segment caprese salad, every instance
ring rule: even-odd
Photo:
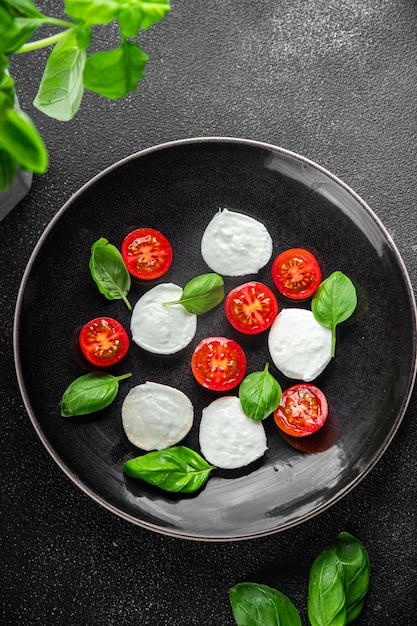
[[[232,469],[244,467],[261,458],[267,449],[266,433],[262,421],[271,416],[284,437],[310,437],[325,424],[328,414],[328,403],[323,391],[311,384],[327,367],[335,353],[336,326],[351,316],[357,305],[355,286],[347,276],[337,270],[323,281],[320,267],[313,253],[300,247],[282,251],[272,263],[271,279],[279,294],[287,300],[304,301],[303,307],[279,307],[277,296],[271,288],[256,280],[243,282],[225,294],[223,276],[242,277],[255,274],[272,259],[273,241],[264,224],[242,213],[223,209],[216,213],[202,233],[201,255],[211,272],[196,277],[183,287],[162,279],[173,262],[172,248],[166,236],[153,228],[138,228],[124,239],[120,251],[103,237],[93,244],[89,266],[92,278],[105,298],[123,300],[131,311],[130,331],[133,343],[155,355],[169,355],[180,352],[194,340],[200,315],[222,304],[228,323],[243,336],[268,333],[266,363],[264,371],[248,373],[246,355],[239,342],[225,336],[207,336],[194,347],[189,371],[202,387],[214,391],[213,401],[203,409],[199,426],[199,453],[179,444],[191,430],[195,421],[192,401],[181,391],[158,381],[148,381],[132,388],[123,400],[121,423],[128,440],[137,448],[147,453],[124,463],[123,472],[171,491],[189,492],[202,488],[215,468]],[[108,406],[117,395],[120,381],[132,375],[113,376],[104,370],[120,362],[130,349],[128,333],[118,321],[107,317],[97,317],[83,325],[78,337],[80,349],[88,363],[98,369],[74,380],[62,396],[61,411],[62,416],[84,415]],[[132,278],[143,281],[160,280],[143,294],[132,309],[128,299]],[[299,381],[284,390],[269,370],[269,360],[286,378]],[[311,298],[310,308],[304,306]]]

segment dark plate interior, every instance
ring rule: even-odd
[[[260,143],[234,139],[208,138],[175,142],[140,152],[118,163],[90,181],[65,204],[43,234],[29,262],[18,297],[15,324],[15,360],[22,395],[36,431],[55,460],[74,482],[100,503],[130,521],[159,532],[196,539],[223,540],[252,537],[283,530],[324,510],[356,485],[382,455],[402,419],[414,381],[416,365],[416,311],[409,280],[400,257],[387,232],[366,204],[338,179],[310,161],[282,149]],[[274,240],[274,255],[289,247],[307,247],[318,256],[324,277],[339,269],[349,276],[357,287],[359,302],[354,318],[339,329],[336,357],[316,382],[327,394],[338,435],[336,441],[322,452],[310,454],[295,450],[278,436],[270,418],[266,422],[269,448],[262,461],[240,472],[215,472],[202,492],[191,496],[170,495],[122,475],[122,462],[139,454],[123,435],[120,413],[121,404],[130,387],[150,379],[178,387],[189,396],[195,407],[195,426],[182,443],[198,450],[198,426],[202,408],[217,396],[200,388],[191,375],[189,361],[193,346],[206,335],[225,335],[237,339],[248,353],[248,371],[263,369],[268,356],[265,336],[244,339],[230,328],[220,308],[200,318],[194,343],[177,356],[160,358],[134,347],[114,372],[134,371],[132,378],[121,383],[119,395],[113,405],[99,415],[83,421],[69,421],[60,417],[59,404],[63,391],[72,380],[84,373],[71,355],[70,342],[74,330],[94,316],[111,315],[129,328],[130,314],[122,301],[110,302],[100,295],[91,279],[88,267],[91,244],[101,236],[118,246],[129,231],[142,225],[158,228],[170,239],[174,253],[173,267],[162,280],[183,285],[195,275],[209,271],[200,256],[200,240],[206,224],[220,207],[246,213],[265,223]],[[129,297],[133,305],[148,286],[134,284]],[[270,272],[272,261],[257,276],[271,287]],[[270,366],[284,389],[292,383]],[[247,279],[225,281],[228,288]],[[293,306],[279,297],[280,307]]]

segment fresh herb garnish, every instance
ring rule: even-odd
[[[320,284],[311,302],[311,309],[316,320],[322,325],[328,328],[332,331],[332,356],[335,356],[336,334],[336,326],[340,323],[348,319],[353,313],[357,305],[357,296],[355,287],[350,279],[340,271],[336,271]]]
[[[311,626],[345,626],[357,618],[363,608],[369,585],[370,563],[368,554],[362,543],[346,532],[341,532],[331,545],[327,547],[320,553],[311,566],[308,591],[308,617]],[[290,600],[276,589],[261,584],[244,582],[239,583],[230,589],[229,597],[235,621],[238,626],[301,626],[301,620],[297,610]]]
[[[237,584],[229,590],[229,597],[235,622],[239,626],[301,626],[302,622],[296,608],[287,596],[286,596],[279,591],[266,585],[248,582]]]
[[[278,407],[282,393],[281,387],[274,377],[269,373],[269,365],[267,362],[264,369],[265,370],[249,374],[241,383],[239,389],[239,397],[244,413],[254,421],[261,421],[267,417]]]
[[[222,277],[215,273],[207,273],[196,277],[189,281],[184,288],[181,297],[178,301],[169,302],[165,302],[164,305],[169,305],[180,304],[189,312],[197,315],[205,313],[217,306],[224,299],[224,282]]]
[[[91,414],[99,411],[107,407],[113,402],[117,395],[120,381],[131,376],[131,372],[117,377],[104,372],[91,372],[76,379],[68,386],[63,395],[61,402],[61,416],[67,417]]]
[[[198,453],[184,446],[175,446],[159,451],[153,451],[125,462],[122,470],[131,477],[141,479],[166,491],[173,492],[192,493],[201,488],[207,481],[212,470],[216,469],[214,465],[209,465]]]
[[[92,245],[89,266],[92,277],[101,293],[109,300],[122,299],[130,311],[132,308],[126,296],[131,288],[131,277],[126,267],[121,254],[117,248],[111,244],[105,238],[101,238]]]

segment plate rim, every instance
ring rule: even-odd
[[[94,501],[117,516],[140,527],[162,535],[183,539],[206,542],[225,542],[247,540],[272,535],[296,526],[319,515],[341,500],[361,482],[373,469],[385,453],[396,434],[407,410],[417,377],[417,306],[412,284],[406,265],[393,239],[381,220],[359,194],[336,175],[312,160],[288,149],[263,141],[225,136],[200,136],[168,141],[139,150],[113,163],[89,179],[66,200],[46,226],[35,245],[31,253],[22,276],[15,304],[12,335],[14,363],[20,393],[27,413],[36,433],[49,454],[66,476]],[[341,488],[333,498],[301,516],[295,521],[290,521],[275,529],[235,536],[207,536],[176,531],[138,519],[116,507],[85,485],[58,455],[43,432],[31,404],[24,382],[20,345],[19,324],[27,282],[38,254],[49,234],[76,198],[102,178],[126,163],[163,150],[188,145],[205,143],[234,144],[240,146],[254,147],[275,152],[292,158],[310,166],[332,180],[354,198],[368,214],[381,231],[393,254],[403,277],[411,310],[411,314],[414,325],[413,350],[413,364],[408,391],[404,397],[401,409],[389,434],[371,460],[345,487]]]

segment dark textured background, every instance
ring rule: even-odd
[[[333,172],[363,197],[389,230],[402,256],[417,291],[416,144],[417,6],[413,0],[322,0],[311,1],[173,0],[170,16],[142,36],[141,44],[150,57],[145,78],[135,93],[113,103],[87,93],[75,120],[63,124],[44,117],[32,107],[46,54],[16,57],[12,65],[21,105],[29,112],[48,144],[51,162],[47,175],[36,176],[29,196],[0,223],[0,292],[2,532],[3,538],[1,577],[2,625],[183,626],[233,626],[227,590],[238,581],[253,580],[276,586],[293,600],[307,625],[305,608],[309,566],[320,550],[344,528],[360,538],[369,550],[373,571],[367,604],[357,624],[414,626],[417,618],[417,566],[416,521],[417,513],[416,390],[396,437],[379,463],[354,491],[326,512],[303,525],[274,536],[243,542],[219,544],[192,542],[152,534],[118,518],[89,499],[61,472],[39,441],[25,411],[15,379],[12,352],[13,313],[19,284],[31,251],[47,224],[71,194],[100,170],[135,151],[169,140],[210,135],[243,137],[272,143],[302,154]],[[116,32],[105,28],[97,34],[97,47],[115,46]],[[38,2],[43,12],[57,15],[61,2]]]

